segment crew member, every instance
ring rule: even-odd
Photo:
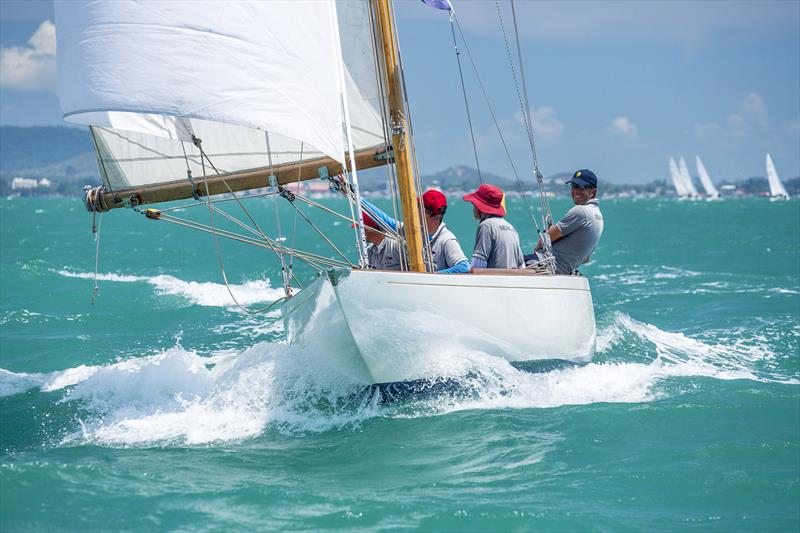
[[[365,212],[362,213],[364,223],[365,237],[369,245],[367,249],[368,266],[373,269],[384,270],[400,270],[401,266],[400,259],[401,250],[398,241],[392,237],[388,237],[383,233],[374,219]]]
[[[476,234],[476,240],[472,258],[472,268],[495,268],[514,269],[524,267],[524,260],[517,231],[509,222],[505,220],[506,210],[503,204],[504,194],[500,188],[489,184],[482,184],[475,192],[465,195],[463,199],[473,204],[473,215],[479,222]]]
[[[596,198],[597,190],[597,177],[591,170],[582,169],[575,172],[570,180],[565,183],[571,184],[571,194],[574,205],[557,224],[551,226],[548,230],[556,263],[556,273],[561,274],[571,274],[582,264],[588,262],[601,237],[604,226],[604,220]],[[532,256],[525,256],[526,261],[539,261],[537,252],[543,247],[541,237]]]
[[[443,217],[447,209],[447,201],[445,195],[439,191],[432,189],[424,193],[422,199],[423,210],[428,234],[428,238],[433,264],[429,265],[432,271],[439,273],[463,273],[469,271],[470,265],[456,237],[446,226]],[[367,200],[362,198],[362,204],[391,229],[397,232],[400,226],[400,233],[403,229],[394,218],[390,217]]]

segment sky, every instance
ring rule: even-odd
[[[533,1],[517,0],[515,5],[537,153],[544,176],[589,167],[603,180],[618,183],[641,183],[668,177],[668,157],[685,157],[694,174],[694,155],[700,155],[714,182],[765,175],[765,153],[770,152],[782,179],[800,176],[800,1]],[[424,175],[455,165],[475,163],[448,15],[416,0],[394,0],[419,164]],[[466,90],[481,169],[510,178],[512,170],[466,53],[469,49],[518,172],[530,176],[532,160],[501,26],[501,19],[512,53],[516,54],[509,1],[451,0],[467,44],[459,43]],[[55,31],[52,2],[0,0],[0,125],[63,125],[57,96]]]

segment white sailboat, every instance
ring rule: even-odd
[[[682,156],[679,163],[680,177],[684,185],[684,187],[687,192],[687,196],[692,199],[699,199],[699,194],[697,190],[694,185],[693,181],[691,177],[686,163]]]
[[[214,2],[192,1],[145,3],[127,0],[73,2],[56,0],[61,105],[67,120],[91,126],[103,187],[87,191],[87,207],[94,212],[129,206],[149,219],[174,223],[271,250],[279,255],[286,294],[283,311],[289,342],[325,348],[330,370],[366,384],[431,378],[449,372],[460,351],[476,349],[517,362],[552,358],[586,363],[594,356],[596,331],[591,292],[587,278],[524,270],[484,270],[463,274],[434,274],[428,270],[417,201],[421,189],[414,168],[413,144],[391,7],[389,0],[251,1]],[[356,220],[355,249],[359,259],[353,260],[322,235],[341,257],[288,248],[280,234],[268,235],[249,214],[235,191],[261,189],[271,199],[327,210],[285,186],[311,179],[324,179],[344,173],[353,197],[348,221]],[[408,260],[402,272],[366,270],[358,170],[388,164],[403,219]],[[142,210],[142,205],[191,198],[209,214],[210,224],[186,219],[169,207]],[[250,220],[238,221],[239,233],[215,226],[214,220],[232,220],[220,207],[222,201],[240,204]],[[288,258],[304,261],[313,270],[312,281],[296,293],[297,274]]]
[[[710,178],[699,156],[696,156],[696,162],[698,174],[708,199],[719,199],[720,195]]]
[[[766,156],[766,163],[767,175],[770,191],[770,198],[776,200],[788,200],[790,198],[784,186],[779,177],[771,157],[769,153]]]
[[[683,179],[675,161],[673,157],[670,157],[669,163],[670,169],[670,173],[673,185],[679,198],[685,198],[689,196],[689,192],[686,187],[684,183]]]

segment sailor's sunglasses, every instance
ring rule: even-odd
[[[571,183],[571,187],[574,189],[580,190],[584,190],[590,187],[587,186],[579,185],[578,185],[574,183]]]

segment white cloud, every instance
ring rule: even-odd
[[[0,87],[21,90],[47,90],[55,92],[57,85],[56,52],[55,25],[47,19],[39,27],[29,40],[27,46],[0,48]]]
[[[762,136],[769,131],[768,111],[763,99],[759,93],[754,92],[747,95],[735,111],[727,116],[723,123],[716,121],[696,124],[694,128],[695,135],[698,139],[727,145],[756,136]]]
[[[560,120],[555,109],[547,106],[536,108],[531,108],[531,117],[533,124],[534,141],[541,140],[547,142],[553,142],[559,140],[564,129],[563,123]],[[514,116],[515,120],[524,127],[524,119],[521,111],[517,111]]]
[[[607,132],[613,135],[621,137],[625,139],[632,140],[638,138],[638,127],[629,120],[629,117],[615,117],[606,129]]]

